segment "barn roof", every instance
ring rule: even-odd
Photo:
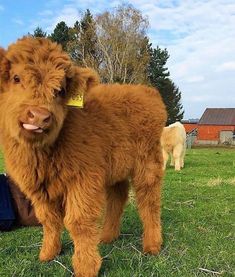
[[[199,122],[200,126],[201,124],[212,125],[234,125],[235,127],[235,108],[207,108],[204,112]]]

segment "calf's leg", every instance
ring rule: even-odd
[[[42,246],[40,252],[39,259],[42,261],[48,261],[52,260],[55,256],[59,254],[61,250],[61,244],[60,237],[63,226],[63,221],[61,212],[61,208],[59,204],[60,203],[39,202],[35,202],[34,205],[35,212],[37,217],[39,221],[43,226],[43,239]]]
[[[183,149],[183,146],[180,144],[179,144],[175,146],[173,150],[173,155],[175,162],[175,170],[178,171],[181,169],[181,157]]]
[[[121,215],[122,215],[125,204],[128,198],[129,187],[129,183],[128,180],[124,180],[124,181],[116,183],[116,184],[112,186],[108,186],[106,189],[106,201],[107,203],[106,208],[106,212],[105,216],[104,225],[101,237],[101,241],[105,243],[109,243],[118,237],[120,233],[120,227]]]
[[[167,163],[169,155],[165,149],[162,149],[163,159],[163,168],[165,171]]]
[[[97,277],[101,264],[101,258],[98,251],[98,245],[100,238],[100,230],[98,227],[98,222],[101,216],[102,208],[104,204],[104,191],[101,196],[98,188],[91,186],[93,185],[88,183],[78,185],[77,188],[71,187],[68,193],[66,201],[66,205],[64,223],[74,243],[74,252],[72,260],[74,271],[76,277]]]
[[[137,204],[140,216],[142,220],[144,229],[143,240],[143,249],[144,253],[157,254],[160,250],[162,242],[161,228],[160,209],[161,185],[163,173],[161,160],[154,161],[148,160],[139,162],[135,171],[133,181],[133,185],[135,189],[136,194]]]
[[[74,270],[75,277],[97,277],[101,264],[101,258],[98,252],[97,246],[99,242],[99,238],[100,234],[96,224],[93,220],[84,218],[76,219],[75,218],[71,220],[66,219],[65,225],[70,234],[71,238],[73,239],[74,245],[74,253],[72,259],[73,266]]]

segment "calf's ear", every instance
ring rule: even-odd
[[[0,92],[4,91],[4,87],[9,78],[10,63],[6,57],[6,55],[5,57],[6,51],[2,48],[0,48]]]
[[[87,92],[93,87],[99,84],[100,83],[100,79],[98,73],[94,70],[90,68],[84,68],[76,66],[72,66],[68,75],[67,80],[67,89],[68,93],[72,96],[81,95]]]

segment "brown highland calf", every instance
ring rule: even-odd
[[[97,276],[101,263],[101,259],[97,249],[99,241],[110,242],[118,237],[121,215],[128,196],[128,178],[131,177],[137,200],[138,209],[144,226],[143,243],[143,252],[157,254],[162,244],[160,214],[160,190],[163,173],[163,163],[160,139],[166,119],[165,108],[157,90],[141,85],[99,85],[98,75],[90,69],[80,68],[74,65],[68,56],[57,44],[45,39],[26,37],[9,46],[7,51],[0,49],[0,130],[7,171],[11,177],[32,202],[38,218],[43,226],[43,242],[39,257],[41,261],[50,261],[61,252],[60,235],[64,225],[70,233],[74,243],[73,264],[75,275],[81,277],[92,277]],[[73,95],[88,91],[83,109],[66,107],[68,100]],[[104,228],[100,231],[99,224],[105,207]]]

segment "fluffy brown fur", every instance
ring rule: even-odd
[[[155,254],[159,252],[162,242],[160,216],[160,189],[163,172],[162,167],[162,154],[160,144],[160,138],[166,119],[165,108],[157,90],[144,86],[118,85],[98,85],[98,77],[94,71],[76,67],[58,45],[45,39],[24,38],[10,46],[7,51],[1,50],[0,55],[0,119],[1,137],[7,171],[20,188],[32,201],[38,218],[43,225],[43,242],[40,254],[40,261],[52,260],[61,251],[60,235],[64,224],[74,241],[73,265],[76,277],[92,277],[97,276],[101,263],[101,259],[97,249],[98,241],[109,242],[118,237],[121,214],[128,197],[128,177],[132,178],[137,200],[138,209],[144,226],[143,245],[144,252]],[[87,91],[84,109],[68,108],[66,104],[71,95]],[[103,228],[101,234],[98,224],[104,207],[106,208]]]
[[[170,153],[171,159],[171,166],[175,166],[175,170],[177,171],[182,170],[180,169],[184,167],[184,159],[186,148],[186,132],[184,126],[180,122],[176,122],[166,127],[164,127],[161,139],[161,143],[163,151],[164,168],[165,170],[168,159]]]

